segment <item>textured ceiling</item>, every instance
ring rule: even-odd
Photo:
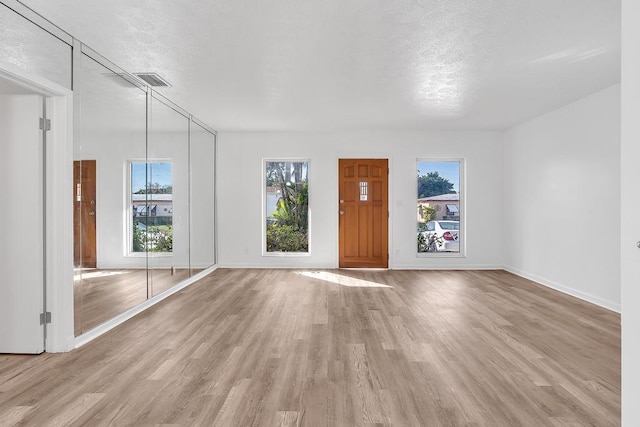
[[[302,0],[175,0],[170,2],[115,0],[26,0],[22,1],[129,72],[156,71],[174,86],[161,92],[218,130],[338,130],[374,128],[434,129],[505,129],[620,81],[620,0]]]

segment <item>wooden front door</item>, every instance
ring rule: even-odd
[[[96,252],[96,160],[83,160],[81,161],[74,161],[74,266],[84,268],[96,268],[97,255]]]
[[[339,159],[339,208],[340,212],[339,227],[339,268],[388,268],[388,159]]]

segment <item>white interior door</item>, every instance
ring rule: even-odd
[[[24,88],[0,77],[0,186],[0,284],[0,353],[40,353],[44,351],[44,327],[40,323],[40,314],[43,310],[44,292],[44,154],[42,131],[38,128],[43,109],[43,97],[30,89]]]

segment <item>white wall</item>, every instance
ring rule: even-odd
[[[637,47],[637,41],[640,36],[637,19],[640,14],[640,3],[636,0],[622,0],[622,105],[621,186],[622,238],[621,249],[622,335],[622,425],[627,426],[640,426],[640,363],[640,289],[640,250],[636,246],[636,242],[640,241],[640,195],[637,187],[640,181],[640,51]]]
[[[340,157],[389,158],[390,172],[390,268],[502,268],[502,137],[500,133],[488,132],[382,132],[368,131],[347,133],[254,133],[224,132],[219,134],[218,212],[219,216],[219,265],[245,267],[300,267],[335,268],[338,264],[338,203],[337,164]],[[417,258],[416,253],[416,159],[421,158],[447,158],[464,157],[466,164],[466,187],[467,249],[465,258]],[[310,158],[309,177],[310,211],[310,256],[292,257],[262,257],[262,158]]]
[[[620,311],[620,221],[618,211],[620,204],[620,86],[616,85],[516,127],[505,134],[505,171],[504,190],[505,212],[505,266],[511,271],[560,290],[614,310]]]

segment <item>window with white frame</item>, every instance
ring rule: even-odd
[[[264,241],[264,253],[269,255],[309,253],[309,211],[308,172],[309,164],[308,160],[265,160],[264,165]]]
[[[159,161],[145,162],[131,161],[128,168],[130,186],[129,197],[130,214],[127,229],[130,245],[129,252],[133,254],[146,252],[167,253],[173,252],[173,164],[168,161]]]
[[[416,207],[417,229],[417,254],[463,254],[463,238],[464,240],[462,225],[463,206],[462,189],[463,164],[462,160],[443,160],[417,159],[417,202]]]

